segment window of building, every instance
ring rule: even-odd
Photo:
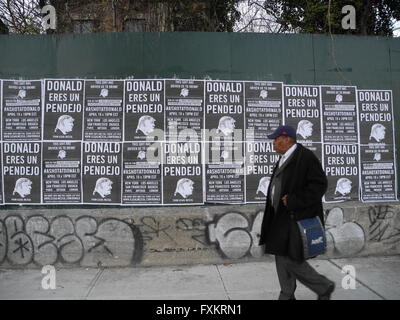
[[[73,23],[73,32],[76,33],[91,33],[93,32],[94,24],[94,20],[74,20]]]
[[[126,19],[124,25],[124,31],[127,32],[142,32],[146,31],[146,24],[145,19]]]

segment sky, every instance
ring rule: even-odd
[[[395,28],[399,28],[399,29],[398,29],[393,32],[395,37],[400,37],[400,26],[400,21],[397,21],[394,26]]]

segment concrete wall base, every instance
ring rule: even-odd
[[[3,208],[0,215],[0,268],[40,268],[45,265],[68,267],[111,267],[134,266],[184,265],[226,263],[267,260],[273,257],[263,254],[262,247],[257,245],[264,208],[264,204],[248,204],[244,205],[220,205],[189,207],[149,207],[85,209],[35,209],[22,207],[14,210]],[[344,203],[324,205],[328,248],[327,253],[319,258],[330,258],[400,254],[400,202],[376,203],[344,202]]]

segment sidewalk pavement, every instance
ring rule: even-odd
[[[56,269],[56,289],[42,289],[42,281],[46,274],[42,274],[40,269],[21,270],[11,269],[0,269],[0,299],[4,300],[23,299],[68,299],[81,300],[104,299],[165,300],[277,300],[279,293],[279,285],[276,273],[274,259],[266,261],[231,264],[161,267],[103,268],[64,268]],[[310,263],[320,273],[325,275],[336,283],[336,289],[332,296],[332,300],[395,300],[400,299],[400,255],[394,256],[322,260],[311,259]],[[351,283],[342,279],[347,275],[341,270],[346,265],[355,267],[355,289],[344,289],[341,282]],[[298,300],[315,300],[317,295],[299,283],[295,294]]]

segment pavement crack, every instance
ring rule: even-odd
[[[104,268],[100,268],[93,279],[91,281],[89,285],[89,288],[86,294],[86,295],[82,298],[86,300],[91,293],[95,286],[98,282],[99,279],[104,271]]]
[[[365,283],[361,281],[358,277],[355,277],[355,281],[359,283],[366,288],[372,292],[383,300],[388,300],[380,294]],[[330,259],[327,260],[335,266],[342,271],[342,267]]]
[[[222,284],[226,295],[228,299],[228,300],[232,300],[231,299],[228,292],[224,282],[222,278],[222,276],[218,267],[218,265],[215,265],[217,270]]]

